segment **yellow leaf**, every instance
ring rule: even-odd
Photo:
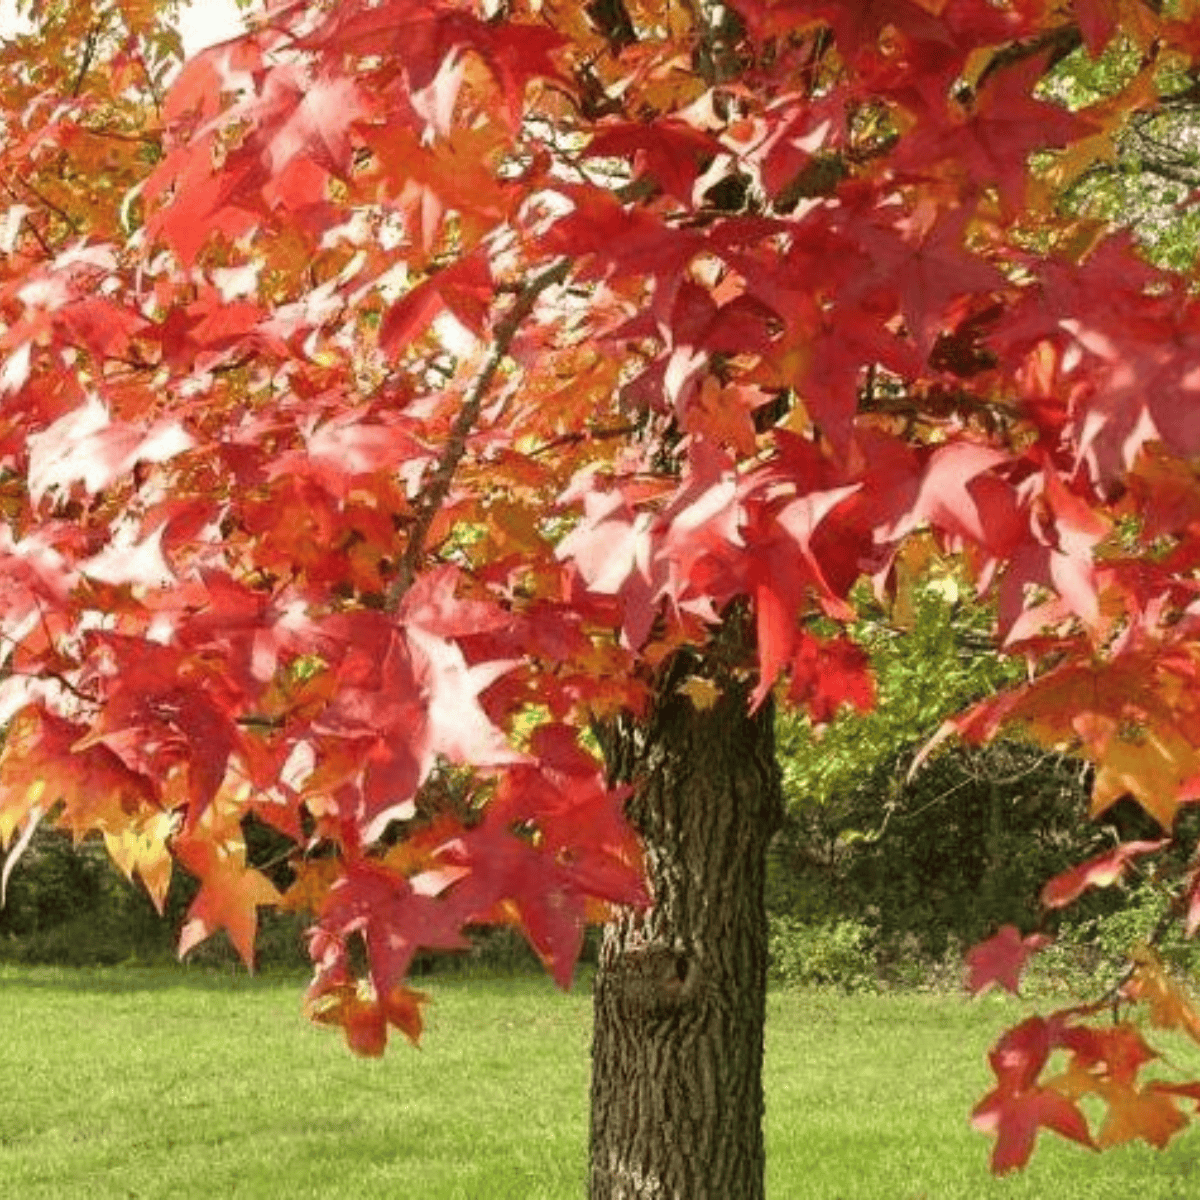
[[[1191,795],[1192,783],[1200,773],[1200,757],[1191,743],[1177,732],[1164,728],[1149,728],[1137,739],[1113,737],[1096,760],[1097,771],[1093,791],[1091,813],[1094,818],[1127,793],[1132,794],[1139,804],[1166,829],[1171,828],[1180,803]]]
[[[696,710],[705,711],[712,708],[722,693],[720,688],[711,680],[691,674],[676,690],[690,699]]]
[[[899,629],[912,630],[916,623],[916,593],[921,580],[925,578],[930,566],[938,560],[937,548],[933,538],[927,535],[919,535],[908,540],[897,555],[895,561],[895,594],[892,606],[892,621]]]
[[[103,831],[105,845],[112,860],[131,881],[136,877],[140,878],[161,916],[163,911],[172,873],[172,858],[166,842],[174,828],[175,818],[171,813],[162,812],[150,814],[135,824],[121,828],[118,832]]]
[[[317,859],[307,859],[293,865],[296,877],[279,902],[278,907],[281,911],[289,911],[317,913],[333,883],[341,876],[342,868],[340,860],[332,857]]]

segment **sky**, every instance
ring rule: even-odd
[[[181,32],[186,52],[190,55],[207,46],[227,38],[241,28],[241,18],[233,0],[193,0],[186,8],[181,21]]]
[[[185,7],[181,22],[181,31],[186,52],[190,55],[207,46],[231,36],[241,27],[240,16],[233,0],[192,0]],[[0,0],[0,37],[17,27],[16,0]]]

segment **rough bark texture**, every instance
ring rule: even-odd
[[[596,981],[591,1103],[590,1200],[761,1200],[764,1194],[762,1063],[767,951],[764,888],[767,845],[780,820],[781,804],[770,703],[750,718],[745,687],[719,668],[719,656],[689,656],[677,656],[665,673],[650,720],[608,728],[605,739],[611,775],[638,784],[628,812],[646,842],[655,905],[647,914],[625,913],[605,931]],[[701,711],[678,687],[690,674],[714,678],[723,691],[713,707]]]

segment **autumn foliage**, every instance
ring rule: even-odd
[[[820,721],[872,697],[864,655],[837,629],[865,580],[888,605],[933,556],[957,555],[997,612],[997,645],[1029,662],[1028,682],[965,713],[952,730],[978,741],[1010,728],[1094,763],[1093,813],[1130,794],[1170,832],[1178,806],[1200,798],[1200,481],[1200,306],[1187,281],[1146,265],[1127,236],[1060,210],[1055,196],[1113,148],[1124,122],[1187,89],[1200,48],[1196,6],[1136,0],[739,0],[732,8],[662,1],[276,0],[248,33],[177,67],[166,2],[35,3],[39,34],[0,48],[5,136],[0,156],[0,586],[3,653],[0,839],[17,846],[43,816],[80,836],[99,830],[118,865],[162,903],[174,862],[201,881],[179,949],[224,929],[249,963],[262,904],[312,911],[310,1011],[365,1053],[382,1053],[389,1025],[417,1038],[421,998],[403,982],[418,948],[461,948],[466,924],[514,922],[565,986],[586,926],[612,906],[648,903],[637,845],[586,731],[622,709],[644,712],[657,666],[743,604],[754,614],[756,705],[773,690]],[[1105,1024],[1099,1001],[1024,1022],[992,1051],[997,1083],[974,1117],[997,1136],[994,1170],[1023,1166],[1042,1125],[1090,1147],[1141,1137],[1161,1147],[1200,1098],[1200,1082],[1138,1078],[1157,1056],[1129,1021]],[[1139,68],[1114,97],[1072,113],[1038,89],[1067,54],[1100,55],[1116,38],[1137,49]],[[1149,948],[1137,949],[1119,999],[1196,1039],[1200,1020]],[[293,885],[282,895],[246,858],[242,824],[251,814],[294,840]],[[1042,937],[1007,929],[972,955],[972,987],[1015,982]],[[1048,907],[1107,883],[1167,842],[1130,844],[1047,885]],[[1200,887],[1188,879],[1180,903],[1190,934],[1200,922]],[[1093,1132],[1077,1102],[1100,1097],[1108,1114]]]

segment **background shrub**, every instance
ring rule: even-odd
[[[0,960],[70,966],[109,965],[123,963],[160,964],[175,961],[179,932],[198,889],[197,882],[183,870],[176,869],[161,917],[142,886],[131,884],[112,864],[100,838],[75,844],[62,832],[43,825],[10,876],[6,907],[0,910]],[[459,954],[423,954],[414,961],[414,974],[469,971],[500,974],[541,972],[538,957],[518,930],[502,926],[468,929],[472,950]],[[260,912],[255,965],[267,969],[311,969],[304,933],[311,923],[310,915],[262,908]],[[291,843],[259,822],[246,828],[249,861],[263,869],[282,890],[291,877],[281,856]],[[235,968],[242,962],[227,937],[218,933],[189,952],[188,963]],[[587,930],[581,962],[595,964],[599,930]]]
[[[1020,677],[1021,665],[998,655],[986,637],[992,614],[968,601],[955,579],[935,567],[922,585],[911,589],[906,629],[896,629],[897,610],[884,614],[866,594],[857,598],[862,618],[850,631],[870,655],[878,683],[878,705],[870,714],[844,714],[820,730],[799,714],[780,714],[778,732],[787,817],[769,852],[767,891],[770,914],[818,931],[842,920],[871,928],[881,979],[920,981],[947,973],[963,946],[975,944],[1004,924],[1056,933],[1095,960],[1129,944],[1121,935],[1145,924],[1138,899],[1127,917],[1119,913],[1131,897],[1119,888],[1091,889],[1066,911],[1046,913],[1039,906],[1040,887],[1052,876],[1127,839],[1161,837],[1157,823],[1129,798],[1116,803],[1096,821],[1088,821],[1091,774],[1088,765],[1011,737],[978,748],[950,739],[913,775],[912,763],[946,718]],[[1194,806],[1180,811],[1174,857],[1180,865],[1200,826]]]
[[[876,931],[866,924],[847,919],[805,924],[792,918],[775,916],[769,919],[769,957],[771,977],[777,982],[790,986],[815,985],[835,986],[849,992],[871,990],[877,986]]]

